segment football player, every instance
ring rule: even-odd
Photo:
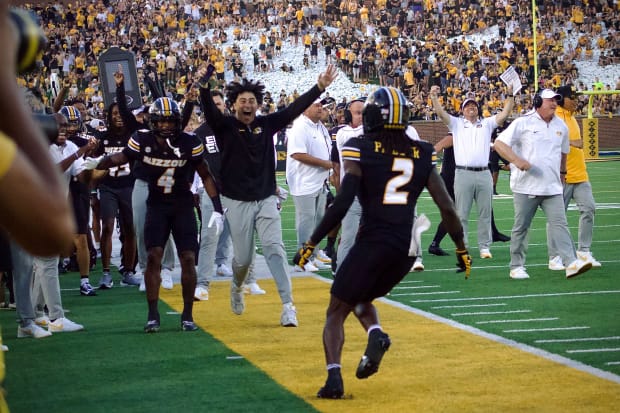
[[[181,113],[178,104],[170,98],[164,97],[156,100],[149,109],[150,130],[139,130],[133,134],[125,148],[120,152],[98,158],[89,158],[86,163],[87,168],[106,169],[133,161],[137,161],[144,178],[148,183],[149,191],[147,202],[144,236],[148,255],[146,270],[144,274],[148,307],[148,316],[144,331],[151,334],[160,330],[160,318],[157,306],[159,294],[161,264],[164,246],[172,232],[176,244],[181,267],[181,278],[184,307],[181,317],[181,327],[183,331],[193,331],[198,329],[193,320],[193,299],[196,283],[195,254],[197,247],[197,229],[193,207],[193,195],[190,189],[195,171],[199,174],[214,205],[214,211],[208,225],[216,225],[219,232],[223,226],[223,211],[216,187],[207,165],[203,160],[204,146],[197,136],[182,131]]]
[[[343,398],[344,389],[341,373],[341,355],[344,342],[344,321],[352,311],[368,334],[367,348],[357,368],[356,376],[361,380],[377,372],[381,360],[391,343],[389,336],[383,332],[373,300],[387,294],[409,271],[415,259],[409,255],[415,206],[420,193],[426,187],[439,208],[447,229],[456,245],[459,263],[469,275],[471,259],[464,243],[462,227],[452,202],[435,167],[435,153],[431,144],[423,141],[411,141],[405,132],[408,119],[406,99],[400,90],[390,87],[381,87],[369,96],[363,110],[363,137],[349,139],[341,149],[344,175],[335,201],[309,239],[296,255],[295,260],[299,265],[303,265],[318,243],[344,216],[357,194],[362,210],[359,230],[354,244],[346,257],[339,265],[332,288],[323,333],[323,341],[328,373],[327,381],[317,394],[321,398]]]

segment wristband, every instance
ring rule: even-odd
[[[567,171],[560,171],[560,174],[567,174]]]
[[[214,208],[215,211],[221,214],[223,214],[223,210],[221,202],[219,195],[217,195],[210,198],[213,204]]]

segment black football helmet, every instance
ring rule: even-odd
[[[158,136],[165,139],[175,140],[182,130],[181,121],[181,112],[178,103],[167,97],[159,97],[149,108],[149,121],[151,130]],[[162,128],[161,122],[166,122],[164,121],[172,122],[174,126],[170,128]]]
[[[64,106],[60,109],[59,113],[64,116],[68,123],[67,128],[68,132],[78,133],[82,128],[82,117],[80,111],[76,108],[72,106]]]
[[[363,125],[364,133],[378,132],[384,130],[404,130],[407,126],[409,118],[409,111],[406,98],[399,89],[392,87],[381,87],[376,90],[367,98],[363,111]]]

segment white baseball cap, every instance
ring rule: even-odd
[[[559,94],[550,89],[545,89],[540,93],[540,97],[543,99],[560,99],[562,96]]]

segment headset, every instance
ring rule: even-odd
[[[534,109],[537,109],[541,107],[543,103],[543,100],[541,96],[540,97],[540,92],[538,92],[534,95],[533,100],[533,105]]]
[[[350,106],[355,102],[360,102],[364,103],[366,99],[365,97],[360,97],[362,98],[357,98],[347,103],[343,112],[344,118],[345,123],[348,124],[352,122],[352,114],[350,110]]]

